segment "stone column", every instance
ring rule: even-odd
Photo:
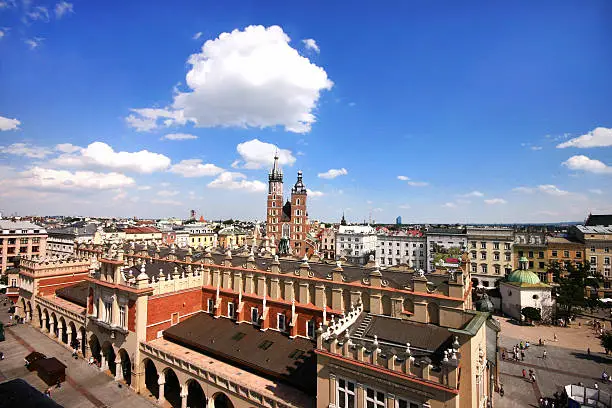
[[[66,328],[67,343],[70,347],[72,351],[74,349],[72,343],[72,331],[70,326],[68,326],[67,330]]]
[[[365,405],[365,391],[364,387],[362,383],[357,383],[356,386],[356,393],[355,398],[356,402],[355,406],[358,407],[364,407]]]
[[[53,336],[55,336],[55,324],[52,320],[49,325],[50,329],[49,328],[49,333]]]
[[[60,324],[58,328],[58,339],[61,343],[62,341],[64,327]]]
[[[387,408],[394,408],[396,407],[395,402],[395,396],[396,395],[387,393],[386,395],[386,399],[385,404]]]
[[[42,320],[42,324],[41,329],[42,331],[46,331],[47,329],[46,330],[47,322],[47,318],[43,315],[41,319]]]
[[[115,361],[115,381],[119,381],[123,379],[123,374],[121,361]]]
[[[181,400],[181,408],[187,408],[188,388],[188,386],[186,385],[181,385],[181,390],[180,394]]]
[[[336,396],[337,380],[335,375],[334,374],[330,374],[329,385],[329,406],[336,406],[337,402],[336,400]]]
[[[26,311],[26,315],[25,320],[26,322],[30,322],[31,318],[30,313],[29,311]]]
[[[164,392],[165,379],[165,375],[161,372],[158,376],[158,382],[159,392],[158,405],[163,405],[165,401]]]

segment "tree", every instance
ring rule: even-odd
[[[548,270],[553,272],[559,285],[556,298],[558,311],[558,316],[567,320],[572,316],[577,308],[587,307],[591,303],[589,299],[585,297],[585,289],[591,278],[588,278],[590,273],[590,263],[586,261],[580,264],[570,263],[563,265],[557,262],[550,262]]]
[[[541,313],[539,309],[532,307],[525,307],[521,310],[521,314],[526,318],[531,321],[540,321],[541,319]]]
[[[612,352],[612,331],[605,331],[601,338],[601,344],[607,355],[611,350]]]

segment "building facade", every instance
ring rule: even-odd
[[[515,232],[513,251],[513,269],[519,269],[519,260],[523,257],[527,258],[528,263],[527,268],[538,275],[540,281],[547,283],[553,282],[552,274],[548,272],[548,256],[546,236],[543,232]]]
[[[46,255],[53,256],[64,257],[72,255],[74,253],[75,245],[79,243],[93,242],[97,231],[97,225],[93,224],[90,224],[83,227],[71,227],[47,230],[48,234],[46,245]]]
[[[513,254],[514,232],[511,228],[491,227],[467,227],[468,249],[470,255],[471,269],[471,273],[474,284],[478,279],[478,284],[487,287],[494,287],[496,282],[512,272],[513,268]]]
[[[436,270],[435,264],[436,258],[452,256],[458,256],[464,252],[467,246],[467,237],[465,228],[426,228],[425,232],[427,248],[427,272],[430,273]]]
[[[376,252],[377,238],[376,230],[370,226],[353,226],[341,225],[336,235],[336,251],[335,253],[336,259],[346,259],[346,261],[356,265],[363,265],[368,262],[370,255],[375,256]]]
[[[398,233],[380,234],[377,237],[376,256],[381,266],[387,267],[389,266],[406,265],[415,269],[425,270],[427,266],[426,238],[421,231],[414,230],[402,231]]]
[[[322,228],[319,240],[319,253],[324,257],[322,258],[331,260],[335,259],[336,247],[336,236],[337,230],[333,227]]]
[[[590,263],[591,273],[602,275],[603,279],[604,288],[608,289],[612,287],[612,274],[611,270],[612,266],[612,226],[587,226],[579,225],[571,227],[570,234],[584,244],[585,258]]]
[[[7,269],[15,266],[19,257],[30,256],[37,256],[44,257],[46,253],[46,247],[47,233],[44,228],[32,223],[23,221],[0,220],[0,271],[3,275]]]
[[[268,179],[269,185],[267,199],[266,220],[266,235],[268,239],[268,245],[273,248],[278,248],[282,238],[286,241],[289,253],[301,258],[306,255],[312,255],[316,249],[316,244],[309,237],[309,227],[307,204],[307,190],[303,183],[302,172],[298,171],[297,180],[291,191],[290,199],[284,202],[283,187],[283,174],[278,161],[278,156],[275,155],[273,167],[270,171]]]
[[[101,371],[164,406],[259,407],[330,407],[371,406],[423,408],[430,407],[483,407],[492,399],[495,376],[497,336],[489,330],[493,323],[487,315],[469,310],[472,303],[467,259],[455,270],[441,271],[426,278],[419,274],[388,275],[377,267],[369,268],[318,263],[251,253],[173,251],[161,253],[159,248],[81,245],[76,249],[76,260],[47,262],[20,270],[20,316],[67,347],[76,343],[83,358],[95,357]],[[53,292],[54,279],[61,279],[64,286]]]

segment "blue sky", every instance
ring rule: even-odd
[[[298,170],[304,170],[304,182],[312,192],[309,209],[311,219],[338,220],[344,210],[349,220],[391,222],[400,214],[405,222],[539,222],[583,219],[589,212],[612,211],[612,27],[609,23],[612,7],[610,1],[477,2],[399,1],[386,4],[326,2],[132,2],[0,0],[0,208],[4,213],[158,217],[185,216],[192,207],[207,218],[264,219],[266,174],[276,148],[280,149],[288,192]]]

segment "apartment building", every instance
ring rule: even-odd
[[[44,228],[30,222],[22,221],[18,221],[0,220],[0,270],[3,275],[7,268],[14,267],[18,257],[26,255],[44,256],[46,252],[46,247],[47,233]]]
[[[185,226],[185,231],[187,231],[189,235],[188,245],[193,248],[204,247],[217,247],[218,243],[218,239],[217,235],[210,226],[203,224],[193,224]]]
[[[377,238],[376,257],[382,267],[396,266],[402,264],[418,269],[426,270],[427,255],[426,246],[427,239],[421,231],[415,230],[408,230],[395,233],[379,234]]]
[[[427,272],[430,273],[435,270],[435,258],[441,254],[458,255],[451,252],[455,251],[461,253],[464,251],[467,245],[467,238],[465,228],[426,228],[426,235],[427,265]]]
[[[325,259],[335,259],[336,239],[336,229],[332,227],[328,228],[325,228],[321,230],[319,245],[319,252],[323,257]]]
[[[546,236],[543,232],[515,232],[513,251],[513,270],[518,270],[521,266],[519,260],[524,257],[528,260],[525,268],[537,274],[541,282],[549,283],[553,281],[552,277],[552,273],[549,275],[547,271],[548,259]]]
[[[571,263],[578,264],[584,263],[585,255],[585,247],[584,243],[574,236],[566,236],[547,237],[547,254],[548,262],[558,262],[566,266]],[[553,279],[552,273],[549,273],[549,278]]]
[[[372,226],[343,226],[341,225],[336,236],[336,259],[343,257],[349,262],[355,264],[362,265],[366,264],[370,255],[376,255],[377,236],[376,231]]]
[[[495,286],[495,282],[500,279],[511,273],[513,269],[513,255],[514,233],[513,229],[509,228],[495,227],[468,227],[467,230],[468,247],[472,279],[473,282],[486,287],[490,287]]]
[[[69,227],[52,229],[48,230],[48,235],[46,243],[46,254],[49,256],[53,256],[64,257],[72,255],[74,252],[75,244],[89,242],[93,242],[97,231],[97,225],[93,224],[89,224],[82,227]]]
[[[584,244],[585,259],[589,261],[592,273],[601,275],[604,280],[604,288],[608,289],[612,287],[612,274],[611,270],[612,258],[612,226],[587,226],[579,225],[572,227],[570,231],[571,235],[577,238],[580,242]]]

